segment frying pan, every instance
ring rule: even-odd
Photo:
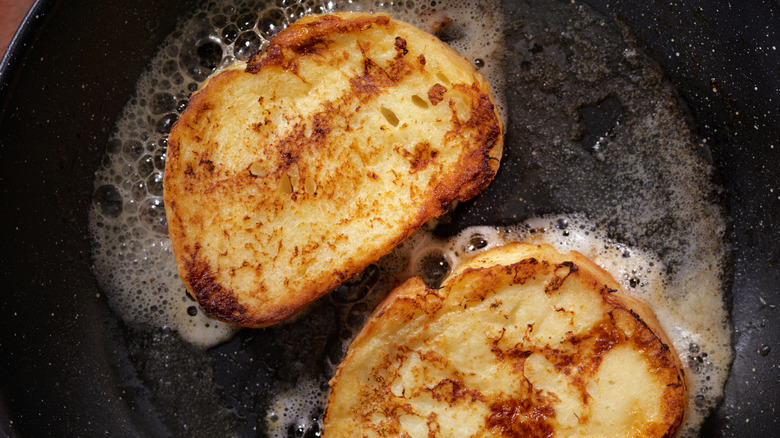
[[[174,29],[177,19],[196,5],[195,1],[164,2],[148,0],[129,2],[42,0],[34,4],[0,64],[0,204],[2,208],[0,251],[0,436],[130,436],[221,435],[227,422],[224,406],[232,409],[240,435],[256,435],[257,412],[242,410],[254,392],[263,393],[276,354],[298,357],[305,366],[315,368],[317,352],[303,351],[269,338],[280,335],[250,330],[204,355],[183,348],[165,349],[173,337],[163,330],[147,338],[133,335],[135,328],[124,324],[110,310],[92,275],[87,215],[92,196],[94,174],[117,116],[133,91],[135,83],[163,38]],[[780,431],[780,250],[780,4],[770,0],[673,2],[666,0],[591,0],[584,2],[635,37],[639,47],[657,62],[679,94],[699,137],[707,140],[707,152],[723,189],[722,198],[729,215],[733,272],[729,272],[735,356],[723,401],[705,423],[701,436],[772,437]],[[177,375],[167,379],[164,387],[147,390],[147,377],[161,374],[155,367],[175,366]],[[473,215],[468,207],[454,226],[483,221],[501,222],[500,212]],[[334,311],[326,305],[308,329],[328,334],[327,315]],[[140,369],[133,357],[152,348],[160,361],[147,361]],[[257,338],[266,337],[270,350],[257,348]],[[522,8],[523,0],[508,1],[507,8]],[[191,412],[211,414],[177,418],[178,408],[182,417]],[[295,337],[297,328],[286,328],[285,336]],[[163,406],[187,399],[174,409]],[[256,358],[251,369],[241,366]],[[212,375],[202,369],[220,369]]]

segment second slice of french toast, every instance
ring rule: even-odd
[[[673,437],[685,417],[687,392],[683,369],[650,308],[623,293],[611,275],[577,252],[563,254],[546,245],[513,243],[489,250],[462,265],[445,280],[440,289],[428,289],[418,276],[407,281],[389,295],[357,336],[331,382],[331,391],[325,416],[324,433],[330,437],[446,437]]]

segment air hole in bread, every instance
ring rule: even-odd
[[[288,173],[293,191],[301,186],[300,182],[300,173],[299,168],[297,163],[293,163],[290,167],[287,173]]]
[[[440,72],[437,72],[436,74],[437,78],[447,85],[450,85],[450,82],[446,75]]]
[[[306,177],[304,183],[304,188],[306,193],[309,194],[313,195],[316,191],[317,187],[316,183],[313,178],[309,177]]]
[[[280,192],[284,194],[291,194],[293,190],[293,189],[290,177],[288,173],[284,173],[281,178],[279,188]]]
[[[428,103],[422,98],[418,95],[413,95],[411,98],[412,103],[421,108],[426,109],[429,107]]]
[[[450,100],[450,104],[453,109],[459,120],[464,121],[468,120],[471,116],[471,111],[469,103],[461,99],[454,99]]]
[[[257,160],[257,162],[252,163],[249,168],[249,171],[252,176],[260,177],[264,177],[267,176],[267,172],[264,169],[261,162]]]
[[[385,107],[381,107],[380,110],[385,119],[393,126],[397,126],[399,122],[399,120],[395,113],[391,110]]]

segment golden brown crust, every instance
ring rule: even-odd
[[[399,287],[382,303],[354,341],[334,377],[325,418],[325,434],[330,437],[351,436],[358,430],[367,437],[411,436],[484,436],[507,437],[542,436],[620,436],[673,437],[684,419],[688,394],[682,366],[649,308],[622,293],[610,275],[578,253],[561,254],[547,246],[515,243],[488,251],[454,272],[438,290],[427,289],[416,276]]]
[[[454,201],[470,199],[488,185],[497,171],[503,145],[502,126],[488,92],[488,84],[465,59],[432,36],[382,14],[340,13],[305,17],[275,36],[265,54],[254,56],[244,68],[238,66],[214,75],[193,97],[170,133],[164,183],[166,211],[180,276],[203,308],[218,318],[244,326],[263,327],[285,319],[382,256],[429,219],[445,212]]]
[[[383,14],[372,15],[366,14],[330,14],[319,17],[313,16],[305,17],[281,32],[272,39],[266,52],[254,56],[247,65],[246,71],[250,73],[257,73],[264,67],[273,65],[278,66],[286,70],[297,72],[297,60],[301,55],[310,54],[319,54],[327,50],[333,36],[341,34],[358,33],[366,30],[373,26],[380,26],[387,27],[390,23],[390,17]]]

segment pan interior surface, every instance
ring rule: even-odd
[[[645,247],[659,256],[655,267],[666,279],[649,288],[658,291],[656,311],[665,322],[692,377],[691,422],[683,436],[694,436],[701,420],[717,404],[731,358],[730,329],[723,296],[728,274],[725,246],[726,222],[705,156],[706,146],[695,138],[673,91],[656,67],[619,28],[585,6],[568,2],[530,2],[505,7],[491,2],[384,5],[294,3],[283,7],[239,3],[208,7],[189,16],[163,46],[120,117],[98,174],[91,217],[96,276],[112,307],[129,326],[125,336],[129,356],[164,422],[175,431],[222,429],[246,433],[248,427],[282,437],[292,431],[315,435],[327,395],[327,383],[347,346],[377,301],[387,292],[398,270],[443,244],[433,236],[453,235],[473,225],[511,226],[498,233],[526,236],[525,227],[556,240],[553,224],[573,223],[564,236],[599,234],[607,241],[629,245],[620,253],[627,259]],[[161,186],[167,134],[192,93],[210,73],[265,48],[268,37],[304,13],[357,8],[387,12],[434,32],[482,68],[497,95],[508,97],[505,157],[495,183],[476,199],[459,206],[413,241],[430,241],[429,245],[407,244],[288,323],[266,329],[240,331],[207,316],[186,294],[177,275],[166,232]],[[651,294],[643,290],[646,262],[621,270],[626,289],[637,289],[636,296]],[[703,303],[708,306],[694,325],[675,323]],[[551,225],[534,227],[531,222],[545,214]],[[439,266],[446,266],[454,256],[441,250]],[[199,400],[183,413],[181,400]],[[193,418],[209,418],[211,423],[193,426]]]
[[[0,204],[5,206],[0,263],[8,291],[0,297],[0,384],[0,436],[89,436],[99,432],[120,436],[318,436],[327,380],[390,277],[381,271],[397,269],[391,260],[372,267],[318,302],[296,321],[263,330],[222,331],[211,348],[195,345],[163,319],[134,320],[124,315],[111,285],[102,280],[98,286],[100,242],[94,236],[96,216],[127,234],[132,224],[111,224],[112,215],[130,202],[150,213],[137,216],[142,234],[163,242],[165,219],[154,201],[166,133],[195,85],[230,56],[261,47],[267,36],[304,11],[322,12],[320,3],[212,2],[76,2],[38,1],[0,66]],[[780,420],[776,413],[778,382],[780,275],[780,232],[779,127],[776,122],[780,92],[776,28],[779,6],[765,2],[717,7],[638,1],[529,1],[490,5],[503,19],[499,56],[469,54],[475,64],[501,71],[508,118],[506,156],[496,182],[475,200],[461,205],[436,223],[415,260],[441,276],[443,242],[490,227],[517,227],[556,238],[576,223],[594,227],[610,242],[656,253],[675,271],[691,257],[697,236],[684,233],[688,229],[716,234],[708,256],[717,261],[719,291],[732,291],[735,359],[722,403],[705,423],[700,436],[774,436]],[[703,194],[697,212],[682,214],[669,171],[657,166],[656,144],[680,144],[695,168],[691,191]],[[188,297],[158,295],[160,301],[141,306],[146,317],[173,302],[183,304],[184,321],[214,334],[212,323],[197,307],[193,324]],[[137,78],[156,75],[171,82],[159,99],[140,104]],[[138,153],[119,181],[95,184],[95,173]],[[691,368],[711,366],[710,352],[696,343],[680,353]],[[122,117],[136,109],[143,108],[135,123],[134,143],[115,141]],[[155,73],[161,47],[170,47],[173,38],[186,50],[169,54],[176,64]],[[438,37],[456,44],[464,37],[460,20],[439,30]],[[366,8],[398,14],[420,5],[385,1]],[[425,3],[429,18],[440,19],[452,4]],[[643,121],[660,108],[655,120],[677,129],[655,131]],[[620,151],[628,146],[645,160],[630,162]],[[144,272],[143,256],[125,262]],[[125,245],[139,247],[131,230]],[[91,26],[72,26],[88,15]],[[718,400],[703,400],[704,412]],[[181,84],[170,75],[183,71]],[[186,23],[200,22],[188,32]]]

